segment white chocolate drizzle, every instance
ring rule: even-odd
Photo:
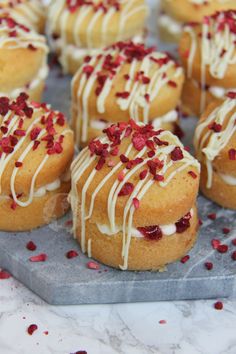
[[[87,192],[89,188],[99,172],[93,167],[83,186],[81,192],[78,191],[78,183],[85,173],[95,162],[97,156],[91,156],[89,148],[83,149],[71,165],[72,177],[72,189],[69,198],[71,204],[73,215],[73,226],[74,236],[80,235],[82,252],[86,252],[86,240],[88,236],[86,236],[85,228],[86,222],[90,221],[92,217],[96,198],[98,194],[109,181],[112,178],[122,171],[124,176],[121,182],[117,178],[110,188],[106,207],[109,224],[107,226],[112,234],[116,233],[118,228],[116,221],[116,210],[118,195],[125,183],[132,179],[135,175],[139,175],[149,159],[150,158],[146,158],[147,147],[145,147],[134,156],[133,155],[134,150],[131,142],[124,153],[128,159],[132,154],[132,159],[139,158],[143,158],[143,162],[137,165],[130,170],[124,168],[123,163],[119,161],[103,179],[98,184],[91,193],[90,205],[86,205],[87,196]],[[127,269],[128,265],[129,251],[133,227],[133,218],[135,211],[133,204],[133,198],[137,198],[141,201],[153,184],[158,183],[161,187],[165,188],[177,174],[191,166],[196,168],[199,172],[200,167],[198,161],[193,158],[183,147],[178,138],[168,131],[162,131],[157,137],[161,139],[169,138],[174,143],[167,146],[160,146],[156,149],[154,158],[157,158],[163,162],[163,167],[157,172],[165,177],[164,181],[160,182],[155,182],[149,171],[145,178],[138,181],[128,198],[124,208],[123,215],[122,233],[123,237],[122,246],[122,254],[123,264],[119,266],[122,269]],[[167,157],[176,146],[181,147],[183,152],[183,159],[177,163]],[[100,140],[103,143],[110,143],[105,134]],[[122,135],[121,140],[123,139],[124,135]],[[86,216],[86,209],[88,212]],[[173,169],[175,163],[175,168]]]
[[[227,12],[222,12],[214,16],[205,17],[201,29],[200,49],[201,55],[201,86],[202,88],[201,93],[200,112],[204,111],[206,103],[206,92],[205,88],[206,84],[206,73],[208,69],[212,78],[223,80],[230,65],[236,64],[236,34],[230,30],[230,26],[225,19]],[[191,46],[188,61],[188,78],[192,78],[192,69],[194,64],[194,60],[198,46],[198,35],[193,26],[187,25],[183,30],[191,35]],[[236,11],[230,11],[232,18],[236,25]],[[224,24],[223,29],[219,30],[219,27],[224,20]]]
[[[198,159],[201,161],[205,160],[208,175],[207,184],[207,188],[212,188],[213,168],[212,164],[215,158],[219,155],[221,151],[228,143],[236,130],[235,119],[236,121],[236,114],[235,110],[236,104],[236,99],[230,99],[228,98],[222,105],[214,109],[210,115],[198,125],[195,132],[194,143]],[[219,132],[215,132],[207,127],[212,123],[216,122],[215,123],[223,126],[227,118],[228,120],[226,127]]]

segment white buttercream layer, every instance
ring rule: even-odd
[[[96,223],[96,225],[98,229],[101,233],[106,235],[108,236],[112,236],[118,233],[123,232],[123,227],[121,226],[116,225],[115,230],[112,230],[110,226],[111,225],[107,225]],[[161,231],[164,236],[170,236],[176,233],[177,229],[175,224],[169,224],[165,225],[158,225]],[[143,238],[144,237],[140,231],[136,228],[132,227],[131,231],[132,237],[141,238]],[[193,217],[193,209],[190,210],[191,217]]]
[[[160,128],[165,123],[175,123],[178,119],[178,112],[175,110],[173,110],[169,112],[162,116],[155,118],[152,122],[153,127],[156,129]],[[98,130],[102,130],[107,128],[112,123],[104,120],[95,119],[91,119],[90,122],[90,128]]]

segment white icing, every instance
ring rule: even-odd
[[[92,129],[101,130],[102,130],[108,127],[110,123],[109,123],[105,121],[93,119],[91,119],[90,122],[90,126]]]
[[[93,212],[95,200],[97,195],[109,180],[113,176],[122,168],[123,164],[119,162],[111,170],[99,183],[93,191],[90,190],[91,194],[90,204],[86,206],[86,199],[87,191],[98,172],[95,168],[91,171],[80,193],[78,192],[77,185],[83,175],[95,160],[96,156],[91,157],[89,148],[84,148],[71,165],[72,177],[72,187],[69,199],[71,204],[73,215],[73,226],[75,238],[78,231],[81,236],[81,250],[86,253],[86,221],[91,219]],[[140,202],[155,182],[148,171],[145,179],[138,181],[133,191],[129,197],[124,208],[122,230],[123,237],[122,246],[122,252],[123,264],[119,267],[126,270],[128,266],[129,250],[132,236],[133,218],[135,211],[133,204],[133,198],[137,198]],[[175,163],[171,160],[167,162],[167,158],[176,145],[182,147],[184,156],[179,165],[170,173],[163,182],[159,182],[159,186],[164,188],[175,176],[178,173],[184,170],[190,166],[195,166],[199,171],[200,167],[198,161],[193,158],[183,147],[178,138],[168,131],[162,131],[159,136],[161,140],[170,137],[175,145],[159,146],[154,155],[165,163],[158,173],[164,176]],[[125,183],[129,181],[135,173],[139,173],[146,164],[149,159],[145,157],[141,163],[130,170],[124,169],[124,179],[120,182],[117,178],[110,189],[106,206],[109,223],[109,229],[113,233],[117,230],[116,221],[116,207],[118,195]],[[147,150],[146,146],[134,156],[132,155],[132,159],[139,157],[143,157]],[[128,157],[131,152],[133,145],[131,143],[124,154]],[[100,141],[103,143],[109,143],[109,141],[104,135]],[[78,230],[78,217],[80,218],[79,225],[81,225],[80,230]],[[169,226],[165,230],[170,231]],[[86,210],[88,210],[88,214],[86,216]]]
[[[33,197],[43,197],[49,190],[49,192],[54,191],[59,188],[60,188],[61,184],[61,180],[58,178],[53,182],[41,187],[34,192]]]
[[[164,123],[173,123],[177,121],[178,119],[178,112],[175,110],[173,110],[169,112],[162,116],[155,118],[152,122],[153,127],[156,129],[160,128]]]
[[[233,135],[236,131],[236,127],[235,122],[236,118],[236,114],[234,110],[236,106],[236,99],[227,99],[222,105],[218,107],[204,120],[197,126],[195,133],[194,139],[194,143],[197,154],[198,159],[201,161],[206,158],[206,164],[208,175],[207,184],[207,188],[211,188],[212,186],[213,169],[212,164],[214,160],[219,154],[223,148],[227,145]],[[210,124],[214,122],[222,126],[228,116],[229,118],[226,127],[219,132],[214,132],[207,128]],[[202,132],[206,129],[205,133]]]
[[[226,22],[223,31],[218,30],[219,23],[224,20],[224,12],[218,14],[217,19],[212,19],[212,17],[208,17],[209,21],[204,21],[202,25],[201,48],[200,46],[201,56],[201,84],[202,90],[200,106],[200,112],[204,111],[206,103],[206,90],[204,89],[206,85],[206,72],[208,69],[210,74],[213,78],[220,79],[224,79],[226,73],[230,65],[236,64],[236,53],[235,48],[236,38],[236,34],[229,30],[229,26]],[[191,78],[192,74],[192,70],[194,63],[194,59],[197,49],[198,36],[193,26],[186,26],[184,30],[190,34],[191,38],[191,46],[188,61],[188,77]],[[233,18],[236,24],[236,15],[233,15]],[[219,90],[213,90],[213,92],[219,93]],[[209,33],[212,33],[211,37],[209,39]],[[221,55],[223,51],[225,55]]]
[[[182,31],[182,24],[174,19],[174,18],[165,13],[162,13],[158,18],[158,23],[160,26],[161,27],[166,29],[172,34],[176,35],[180,35]]]

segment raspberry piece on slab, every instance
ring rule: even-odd
[[[217,301],[214,305],[214,308],[217,310],[222,310],[223,308],[223,303],[221,301]]]
[[[27,331],[29,335],[33,335],[33,334],[38,328],[39,327],[35,324],[31,324],[27,329]]]

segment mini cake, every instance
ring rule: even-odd
[[[235,123],[236,117],[236,92],[229,92],[227,100],[226,100],[220,105],[216,102],[212,102],[207,108],[198,124],[195,134],[195,147],[198,160],[201,162],[202,169],[201,176],[201,190],[205,196],[224,207],[236,209],[236,127]]]
[[[59,55],[59,59],[64,71],[74,74],[80,65],[84,57],[95,53],[100,49],[117,41],[131,39],[137,36],[143,35],[145,22],[148,12],[148,8],[144,0],[94,0],[90,1],[82,0],[60,0],[50,3],[48,17],[47,30],[51,46],[55,52]]]
[[[141,121],[145,123],[152,122],[155,128],[163,128],[174,131],[178,118],[177,106],[181,95],[184,78],[183,70],[167,53],[155,52],[153,48],[148,48],[141,44],[131,42],[131,40],[126,42],[118,42],[97,55],[90,57],[86,57],[84,63],[76,74],[72,82],[72,125],[76,135],[77,143],[83,145],[90,139],[100,135],[103,129],[110,124],[120,121],[124,121],[128,122],[131,117],[136,121]]]
[[[12,18],[16,21],[23,24],[29,28],[33,29],[40,33],[44,33],[45,21],[45,11],[41,0],[1,0],[0,9],[0,16],[8,16]]]
[[[40,35],[21,24],[18,23],[10,17],[0,17],[0,68],[1,72],[0,79],[0,95],[4,96],[5,95],[15,99],[18,96],[20,92],[24,91],[28,93],[31,99],[39,102],[44,88],[44,83],[48,73],[47,60],[48,47],[47,47],[45,37]]]
[[[184,148],[178,138],[169,131],[155,130],[151,124],[145,125],[131,120],[130,123],[120,123],[112,125],[104,130],[104,135],[91,141],[88,147],[82,150],[72,165],[72,190],[70,194],[70,200],[72,208],[74,233],[80,244],[83,252],[87,252],[89,256],[107,265],[125,270],[155,270],[184,256],[193,245],[197,238],[198,220],[196,203],[199,181],[199,163]]]
[[[50,109],[46,104],[30,103],[28,97],[25,93],[21,93],[14,102],[6,97],[0,97],[0,216],[0,230],[13,231],[31,230],[32,229],[48,223],[53,219],[61,216],[68,210],[67,195],[70,189],[70,176],[69,169],[74,150],[73,141],[73,133],[69,128],[62,113]]]
[[[198,116],[204,111],[206,107],[212,100],[216,99],[220,101],[224,99],[227,93],[236,87],[236,11],[229,11],[225,12],[221,12],[209,17],[205,17],[202,24],[196,25],[192,23],[185,26],[180,43],[180,55],[184,66],[187,72],[187,79],[184,85],[182,98],[184,110],[188,113],[198,115]]]
[[[174,42],[178,41],[181,35],[184,23],[191,22],[199,23],[203,21],[204,16],[208,16],[218,11],[232,10],[236,10],[236,4],[235,0],[162,0],[161,5],[161,12],[158,18],[158,22],[160,33],[162,39],[170,42]]]

